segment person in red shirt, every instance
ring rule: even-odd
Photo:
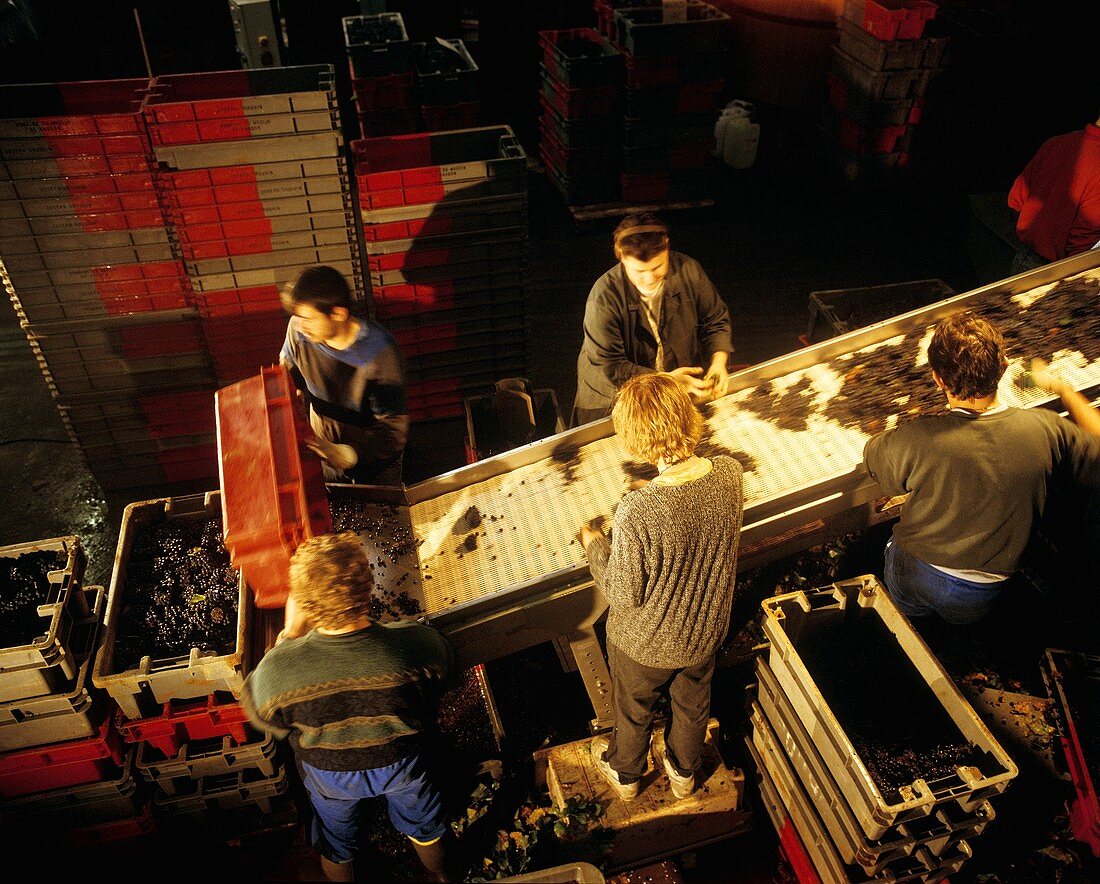
[[[1008,205],[1019,213],[1016,229],[1017,235],[1024,247],[1013,260],[1013,274],[1095,248],[1100,242],[1100,118],[1080,131],[1054,136],[1044,143],[1016,180],[1009,194]]]

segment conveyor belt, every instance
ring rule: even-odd
[[[419,543],[424,609],[430,614],[506,591],[532,587],[586,567],[586,559],[575,535],[580,525],[597,516],[609,517],[631,481],[632,460],[616,437],[590,438],[611,432],[609,421],[581,428],[409,488],[411,527]],[[842,337],[734,376],[734,383],[753,383],[710,405],[706,453],[730,453],[745,465],[746,526],[750,523],[753,509],[769,512],[799,492],[859,473],[863,448],[870,434],[856,426],[844,426],[822,412],[838,392],[854,359],[877,348],[897,345],[909,330],[927,327],[915,363],[922,366],[933,322],[949,311],[1007,300],[1022,313],[1051,290],[1053,283],[1020,287],[1030,278],[1051,278],[1051,267],[1030,273]],[[776,393],[800,385],[806,428],[785,429],[746,406],[765,379]],[[1053,368],[1080,390],[1100,383],[1100,359],[1088,360],[1077,349],[1067,348],[1054,353]],[[1015,385],[1031,353],[1013,358],[998,393],[1005,404],[1028,407],[1050,399],[1049,394]],[[901,400],[894,414],[884,415],[884,426],[895,425],[906,404]],[[1100,269],[1091,268],[1073,278],[1100,281]],[[1078,270],[1083,261],[1071,259],[1060,264]]]

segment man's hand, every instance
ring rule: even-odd
[[[335,443],[316,435],[314,438],[306,442],[306,446],[316,453],[334,469],[342,471],[350,469],[358,463],[358,455],[351,445]]]
[[[711,364],[703,380],[710,386],[712,399],[718,398],[725,395],[729,377],[728,368],[728,353],[721,351],[715,353],[712,357]]]
[[[711,397],[711,383],[703,378],[704,370],[700,367],[680,367],[668,373],[683,385],[693,400],[699,402],[706,401]]]
[[[583,525],[579,530],[578,536],[583,547],[587,550],[591,543],[605,536],[599,526],[602,520],[598,517]]]
[[[1032,358],[1030,369],[1031,380],[1038,387],[1061,396],[1067,388],[1066,382],[1050,371],[1050,366],[1046,361],[1040,358]]]

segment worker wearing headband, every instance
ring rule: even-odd
[[[575,426],[608,416],[620,386],[636,375],[658,371],[668,372],[684,385],[695,401],[702,402],[724,394],[728,373],[727,365],[732,346],[729,310],[696,260],[669,249],[669,227],[651,212],[627,216],[614,231],[614,250],[620,263],[599,278],[588,295],[584,321],[584,339],[578,361],[578,388],[571,422]]]

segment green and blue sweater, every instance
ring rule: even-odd
[[[314,630],[299,638],[287,640],[271,649],[245,681],[241,700],[253,725],[280,738],[288,738],[299,759],[316,768],[339,771],[368,770],[393,764],[418,750],[421,733],[431,724],[437,699],[456,670],[455,653],[447,640],[434,629],[412,621],[372,625],[360,631],[342,635],[324,635]]]

